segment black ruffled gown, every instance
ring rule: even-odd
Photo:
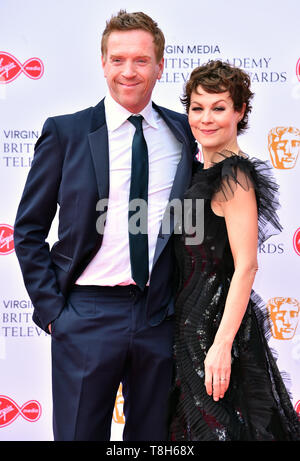
[[[175,236],[175,250],[178,269],[178,279],[179,287],[176,300],[175,377],[170,399],[169,439],[176,441],[284,441],[300,440],[299,421],[266,339],[269,333],[269,326],[263,303],[256,293],[252,291],[248,306],[232,347],[232,367],[229,387],[223,399],[216,402],[206,392],[204,381],[204,362],[206,353],[212,344],[221,319],[234,267],[224,219],[214,214],[211,208],[211,200],[214,195],[219,200],[231,200],[238,183],[244,188],[254,187],[257,199],[259,222],[259,244],[281,230],[276,211],[278,204],[276,200],[277,186],[271,178],[268,164],[257,159],[249,159],[244,156],[226,152],[221,160],[205,171],[201,163],[193,175],[192,184],[184,197],[193,201],[200,198],[204,199],[204,239],[200,245],[186,245],[185,234]]]

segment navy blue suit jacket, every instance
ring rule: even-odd
[[[96,210],[97,201],[109,197],[109,166],[108,137],[103,99],[99,104],[74,114],[52,117],[46,120],[40,137],[36,144],[34,157],[18,210],[14,230],[15,249],[21,268],[26,288],[34,306],[33,319],[38,326],[48,332],[47,325],[56,319],[64,307],[69,292],[74,283],[99,249],[102,241],[102,235],[97,232],[96,223],[100,212]],[[173,312],[172,276],[174,268],[172,259],[171,230],[167,235],[159,234],[157,241],[147,301],[147,312],[149,323],[154,326]],[[182,146],[182,153],[169,199],[181,198],[191,179],[192,165],[196,150],[196,144],[189,127],[186,116],[152,104],[163,118]],[[59,204],[59,217],[58,240],[51,249],[46,241],[51,225],[57,210]]]

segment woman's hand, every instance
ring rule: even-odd
[[[217,343],[219,344],[213,344],[210,349],[209,349],[204,362],[205,368],[205,384],[208,395],[213,395],[213,399],[216,401],[223,397],[228,388],[230,380],[231,368],[231,344]]]

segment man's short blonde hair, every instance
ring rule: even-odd
[[[101,52],[104,60],[106,59],[107,47],[107,42],[110,34],[115,31],[144,30],[150,33],[153,37],[157,62],[160,62],[164,55],[165,40],[164,35],[155,21],[143,12],[128,13],[124,10],[120,10],[115,16],[112,16],[110,20],[106,22],[106,27],[102,35],[101,46]]]

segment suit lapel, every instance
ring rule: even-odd
[[[191,179],[192,161],[192,157],[186,145],[186,136],[183,131],[180,123],[169,116],[167,112],[162,108],[154,105],[154,107],[162,117],[182,146],[181,158],[177,166],[177,168],[170,194],[169,199],[169,203],[177,199],[181,201],[183,198],[184,193],[189,184]],[[169,221],[166,215],[171,211],[167,209],[164,216],[163,220],[167,218],[167,222],[170,223],[168,232],[163,233],[164,230],[162,226],[161,227],[158,236],[153,262],[153,268],[173,232],[176,222],[172,208]]]
[[[91,154],[95,170],[99,199],[108,198],[109,190],[109,159],[108,136],[105,117],[104,100],[103,100],[94,108],[94,115],[92,123],[92,132],[88,136]]]
[[[167,111],[160,107],[153,104],[154,108],[158,111],[170,129],[182,146],[181,158],[178,164],[172,187],[169,198],[169,202],[170,201],[177,198],[182,199],[183,194],[191,179],[191,168],[192,160],[187,151],[185,145],[188,141],[186,135],[183,130],[180,122],[169,116]]]

